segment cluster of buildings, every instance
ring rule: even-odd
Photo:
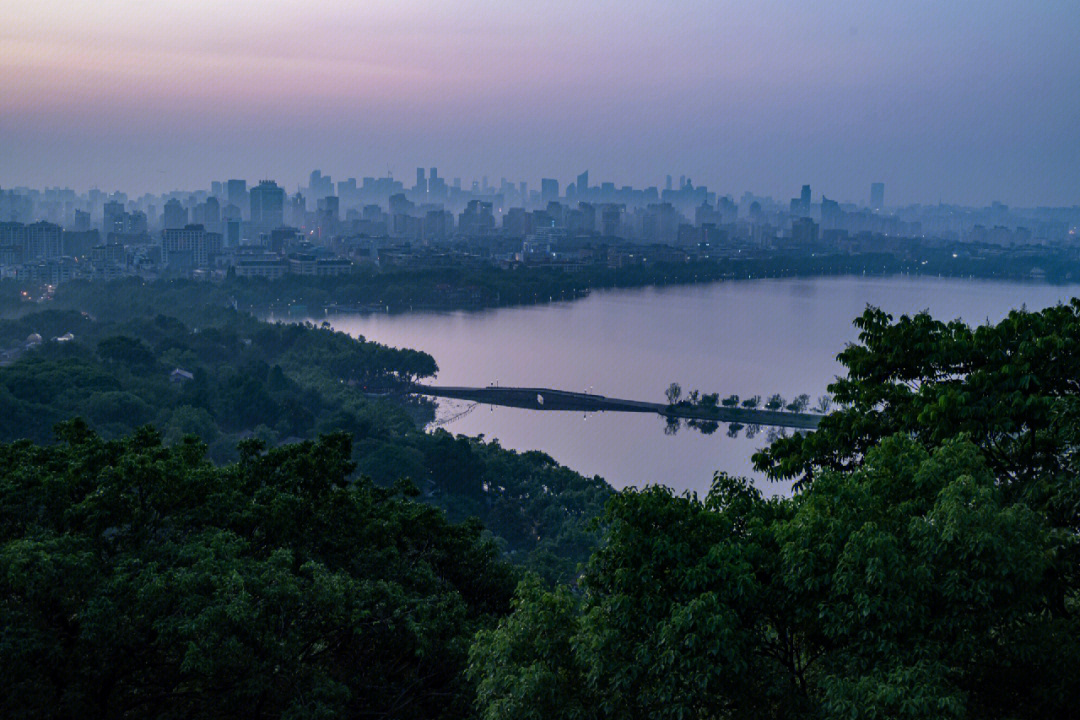
[[[786,203],[746,193],[737,201],[684,178],[667,177],[663,187],[634,188],[607,182],[593,184],[585,171],[563,188],[557,179],[542,179],[538,189],[503,179],[495,186],[485,177],[464,187],[459,177],[447,182],[435,168],[418,168],[410,186],[389,176],[334,181],[316,169],[305,186],[290,192],[270,179],[251,184],[241,178],[213,182],[208,190],[136,196],[92,190],[82,196],[69,189],[0,189],[0,276],[54,283],[77,277],[108,279],[122,274],[280,277],[287,274],[328,275],[348,272],[357,265],[484,261],[532,263],[558,261],[559,248],[572,248],[579,260],[587,247],[619,248],[614,256],[634,256],[635,246],[665,247],[688,255],[819,248],[842,250],[892,238],[927,238],[1003,246],[1075,242],[1080,208],[1040,208],[1015,211],[997,202],[985,209],[948,206],[886,208],[884,184],[871,184],[868,204],[842,203],[824,196],[815,199],[808,185]]]

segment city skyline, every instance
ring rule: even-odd
[[[587,166],[595,179],[642,187],[659,184],[666,174],[685,175],[721,194],[737,196],[746,190],[783,199],[805,182],[845,202],[865,202],[871,182],[885,182],[890,205],[949,203],[984,206],[997,199],[1013,206],[1075,205],[1080,197],[1080,99],[1074,89],[1080,82],[1079,8],[1063,2],[958,2],[947,5],[843,2],[812,8],[796,3],[594,3],[585,8],[561,2],[513,9],[481,1],[434,7],[412,3],[324,3],[315,9],[284,2],[142,4],[112,0],[83,8],[49,0],[19,7],[1,34],[0,187],[67,185],[152,192],[204,186],[208,177],[275,177],[291,191],[314,166],[335,177],[386,174],[407,182],[416,165],[439,165],[464,178],[559,178],[564,185]]]

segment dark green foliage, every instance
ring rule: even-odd
[[[141,340],[125,336],[111,336],[99,342],[97,348],[98,355],[103,361],[118,363],[130,369],[152,370],[157,362],[154,353]]]
[[[757,466],[775,476],[811,481],[817,468],[845,469],[857,466],[867,450],[894,432],[908,433],[932,448],[962,432],[978,446],[1011,499],[1021,500],[1054,516],[1055,523],[1080,531],[1080,486],[1074,449],[1080,441],[1080,330],[1080,298],[1036,313],[1015,311],[999,324],[971,328],[960,322],[941,323],[925,313],[895,321],[881,310],[871,309],[855,321],[860,331],[860,343],[844,350],[839,356],[849,372],[829,388],[842,407],[824,418],[817,431],[780,440],[755,457]]]
[[[417,483],[429,501],[445,509],[452,520],[478,517],[496,536],[509,555],[550,581],[573,579],[577,565],[585,560],[595,545],[597,533],[589,528],[590,522],[599,514],[613,490],[599,477],[588,479],[556,463],[551,457],[539,452],[519,453],[501,448],[497,442],[483,442],[475,438],[455,437],[440,429],[430,434],[416,433],[392,442],[371,439],[361,442],[358,451],[358,469],[384,485],[405,476]]]
[[[868,453],[865,464],[853,472],[826,471],[810,490],[790,500],[766,500],[746,483],[719,476],[704,502],[657,488],[619,493],[608,506],[605,537],[580,582],[581,596],[522,585],[513,616],[477,638],[470,664],[484,718],[878,717],[1035,718],[1067,716],[1080,698],[1073,671],[1080,660],[1080,621],[1077,617],[1078,586],[1068,558],[1077,541],[1024,504],[1009,501],[976,448],[965,440],[947,442],[931,454],[905,436],[896,436]]]
[[[441,431],[428,435],[417,428],[415,418],[431,417],[431,405],[402,394],[409,384],[438,370],[433,358],[419,351],[394,349],[309,324],[276,324],[261,322],[230,309],[184,308],[184,315],[200,317],[198,328],[166,315],[143,317],[136,311],[109,321],[89,321],[81,314],[47,312],[22,318],[18,328],[70,321],[79,322],[79,336],[71,343],[46,342],[0,370],[0,442],[26,438],[49,443],[54,423],[76,416],[84,417],[104,438],[120,438],[147,422],[155,425],[170,445],[191,433],[208,444],[210,457],[219,463],[237,460],[236,443],[254,436],[271,446],[316,437],[319,433],[346,432],[354,439],[353,459],[362,471],[384,487],[409,477],[423,490],[422,498],[447,510],[456,522],[475,515],[496,535],[502,548],[550,579],[569,579],[588,555],[597,535],[584,528],[601,510],[611,490],[600,478],[586,479],[559,466],[541,453],[520,455],[475,440],[455,438]],[[191,374],[191,378],[171,375],[176,368]],[[148,286],[163,292],[169,284]]]
[[[405,718],[466,717],[471,694],[461,675],[472,632],[507,611],[515,577],[476,524],[450,525],[439,511],[363,480],[348,482],[350,446],[343,434],[265,452],[254,440],[243,445],[239,463],[217,468],[203,459],[203,447],[191,441],[167,448],[150,428],[116,441],[103,441],[78,422],[60,427],[63,444],[41,447],[25,442],[0,446],[0,715],[7,717],[317,717],[370,715]]]

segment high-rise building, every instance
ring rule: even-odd
[[[250,216],[252,224],[258,229],[271,230],[284,225],[284,209],[285,191],[274,182],[270,180],[264,180],[250,190],[250,203],[251,207]]]
[[[812,202],[811,186],[807,184],[802,186],[800,200],[804,208],[809,208]]]
[[[614,204],[610,204],[603,207],[601,214],[601,232],[603,236],[610,237],[617,237],[621,235],[621,228],[624,206]]]
[[[433,200],[445,199],[448,195],[448,188],[444,179],[440,178],[436,167],[431,167],[429,171],[428,186],[428,195]]]
[[[589,172],[587,170],[577,176],[576,183],[576,189],[579,197],[583,197],[587,193],[589,186]]]
[[[123,203],[116,201],[107,201],[103,207],[103,231],[106,235],[113,232],[122,232],[123,217],[125,212]]]
[[[495,226],[492,203],[478,200],[470,200],[465,209],[459,216],[458,226],[459,232],[463,235],[472,237],[486,235],[490,235],[494,230]]]
[[[426,194],[428,189],[428,184],[425,175],[425,169],[419,166],[416,170],[416,183],[414,187],[414,191],[419,194]]]
[[[314,170],[310,175],[308,191],[308,195],[310,199],[314,199],[316,203],[322,198],[333,195],[334,190],[332,181],[329,175],[323,176],[320,170]]]
[[[317,221],[320,233],[320,236],[326,236],[336,231],[339,220],[339,199],[337,196],[330,195],[320,198],[317,202]]]
[[[77,232],[83,232],[90,229],[90,213],[88,212],[76,209],[74,212],[73,223],[72,229]]]
[[[541,200],[545,205],[549,202],[556,201],[559,197],[559,183],[557,179],[543,178],[541,181]]]
[[[830,200],[823,195],[822,198],[820,215],[821,217],[821,227],[825,229],[835,229],[839,227],[842,221],[843,213],[840,208],[838,201]]]
[[[238,218],[226,220],[225,227],[225,246],[229,248],[234,248],[240,245],[242,235],[241,220]]]
[[[16,222],[0,223],[0,246],[5,246],[17,248],[17,252],[23,261],[34,260],[46,260],[61,257],[63,250],[63,232],[61,226],[43,221],[26,225]]]
[[[182,205],[178,199],[173,198],[166,202],[163,211],[163,218],[162,222],[165,229],[177,229],[182,228],[188,224],[188,210]],[[110,231],[107,228],[106,232]]]
[[[880,182],[871,183],[870,196],[870,206],[872,209],[879,210],[883,209],[884,205],[884,183]]]
[[[819,226],[811,219],[806,217],[802,217],[792,221],[791,237],[793,242],[802,246],[810,245],[817,242]]]
[[[453,228],[453,216],[450,212],[443,210],[428,210],[424,217],[422,230],[423,234],[423,239],[427,241],[435,241],[442,240],[449,236]]]
[[[205,219],[208,226],[215,227],[220,223],[221,215],[221,209],[219,201],[216,197],[212,195],[206,199],[204,203],[205,209]]]
[[[228,204],[234,205],[243,212],[247,207],[248,204],[246,180],[238,179],[232,179],[227,181],[226,186],[226,194]]]

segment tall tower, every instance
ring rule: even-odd
[[[880,210],[884,208],[884,183],[881,182],[871,183],[870,198],[870,205],[871,209]]]

